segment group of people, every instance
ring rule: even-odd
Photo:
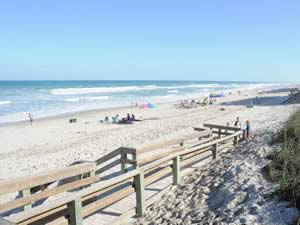
[[[242,124],[239,117],[237,117],[235,123],[234,122],[234,127],[242,128],[243,131],[245,135],[244,135],[246,139],[247,137],[247,140],[250,136],[251,127],[250,126],[250,121],[248,120],[246,120],[246,123],[244,127],[242,127]],[[227,125],[229,125],[228,123]]]
[[[134,121],[138,121],[135,116],[136,115],[132,114],[127,113],[126,117],[120,118],[119,114],[115,115],[117,116],[112,117],[112,118],[111,122],[108,116],[105,117],[104,121],[101,120],[100,122],[109,123],[117,124],[120,123],[130,123]]]

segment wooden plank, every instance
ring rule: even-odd
[[[130,164],[135,166],[137,163],[137,161],[129,159],[125,158],[127,159],[123,159],[119,160],[122,162],[120,163]]]
[[[105,188],[98,191],[92,193],[88,195],[82,197],[82,201],[85,202],[87,200],[91,199],[107,192],[109,192],[116,188],[117,187],[133,181],[133,178],[128,178],[130,179],[127,179],[121,182],[117,183]]]
[[[16,225],[16,224],[1,217],[0,218],[0,225]]]
[[[173,148],[164,150],[162,151],[158,151],[157,153],[153,153],[151,156],[142,158],[139,159],[138,162],[139,165],[145,164],[153,161],[164,157],[172,153],[177,152],[178,152],[184,149],[184,147],[176,147],[178,148]]]
[[[102,209],[122,199],[126,197],[135,191],[133,187],[130,186],[116,192],[111,195],[107,196],[88,205],[84,207],[83,206],[82,213],[83,217],[86,217],[97,211]]]
[[[142,217],[145,212],[146,205],[145,204],[145,197],[144,180],[144,175],[142,171],[141,173],[140,173],[134,177],[135,188],[136,196],[136,213],[138,217]]]
[[[121,149],[123,148],[119,148],[115,150],[100,158],[95,161],[97,165],[99,165],[106,162],[111,159],[115,157],[120,155],[121,153]]]
[[[120,164],[121,160],[120,159],[116,159],[116,160],[96,170],[96,174],[99,174],[104,172]]]
[[[172,170],[173,169],[169,166],[167,167],[166,167],[151,175],[145,178],[145,185],[149,185],[155,182],[165,176],[169,174],[171,174]]]
[[[4,180],[0,181],[0,195],[10,193],[27,189],[49,183],[66,178],[89,172],[94,170],[95,168],[95,164],[89,163],[84,163],[72,166],[61,169],[53,170],[49,172],[45,172],[37,174],[30,176],[23,177],[10,180]]]
[[[157,143],[149,145],[149,146],[141,148],[138,148],[137,151],[138,154],[145,153],[150,151],[157,150],[161,148],[165,148],[173,145],[178,145],[183,142],[185,141],[182,139],[170,139],[172,140],[161,141]]]
[[[214,124],[204,123],[203,126],[206,127],[213,129],[213,128],[218,129],[225,129],[235,131],[239,131],[242,129],[240,128],[228,126],[218,125]]]
[[[47,215],[52,214],[51,211],[56,211],[54,210],[61,208],[59,209],[67,208],[66,205],[70,202],[77,198],[83,198],[86,196],[92,195],[94,193],[99,191],[116,184],[120,183],[125,180],[132,178],[137,174],[140,172],[138,170],[134,170],[119,176],[110,180],[97,183],[92,186],[85,189],[70,196],[68,196],[61,198],[46,205],[38,206],[27,212],[22,212],[18,214],[9,217],[11,221],[19,223],[19,222],[23,221],[28,220],[31,218],[38,217],[40,214],[41,218],[42,218]],[[48,212],[49,214],[46,213]]]
[[[134,148],[125,147],[121,147],[121,150],[127,153],[128,154],[136,154],[137,150]]]
[[[80,187],[97,182],[100,180],[100,176],[94,176],[96,177],[92,177],[84,179],[69,183],[56,187],[52,189],[47,189],[39,193],[33,194],[30,196],[22,198],[17,199],[0,205],[0,212],[3,212],[11,210],[34,202],[54,195],[57,194],[68,191],[73,190]]]

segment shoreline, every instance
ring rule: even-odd
[[[246,107],[249,103],[257,94],[256,90],[243,91],[241,95],[234,94],[219,98],[216,104],[187,109],[179,109],[174,107],[174,102],[160,103],[158,109],[145,109],[133,107],[122,107],[106,109],[99,109],[76,113],[77,123],[69,124],[70,114],[57,117],[43,119],[35,121],[32,126],[27,122],[0,126],[0,130],[2,141],[0,144],[0,179],[23,176],[51,169],[64,167],[78,160],[94,160],[122,146],[133,147],[147,146],[155,141],[164,141],[193,132],[193,127],[200,126],[204,123],[233,124],[237,116],[240,117],[243,124],[246,120],[250,120],[254,130],[262,124],[266,124],[275,119],[279,120],[287,115],[294,109],[295,105],[282,105],[281,102],[288,97],[288,92],[272,93],[266,93],[261,96],[261,105],[256,105],[252,108]],[[142,122],[137,122],[127,126],[115,124],[103,124],[99,123],[99,119],[103,119],[106,115],[110,117],[119,113],[120,117],[126,116],[126,112],[135,114],[137,119],[142,119]]]
[[[60,113],[43,117],[34,118],[35,123],[49,120],[58,119],[66,119],[74,115],[77,115],[100,112],[98,113],[114,111],[123,110],[127,109],[128,110],[135,108],[139,108],[143,105],[139,102],[139,106],[137,107],[126,104],[126,105],[102,107],[91,109],[71,111],[71,112]],[[194,95],[196,94],[185,96],[187,95],[178,95],[178,100],[170,100],[154,102],[154,103],[158,105],[175,104],[179,102],[180,100],[189,99],[193,99],[198,100],[207,97],[206,94],[202,93],[204,94],[200,94]],[[267,91],[279,89],[281,89],[282,88],[276,85],[275,85],[273,86],[269,86],[258,88],[250,87],[252,88],[239,88],[230,90],[222,91],[220,92],[227,94],[231,92],[233,93],[239,91],[250,91],[254,90]],[[0,127],[10,126],[17,125],[23,125],[29,123],[28,119],[23,119],[23,120],[3,122],[0,122]],[[300,85],[296,84],[284,84],[284,87],[293,88],[293,87],[297,87]]]

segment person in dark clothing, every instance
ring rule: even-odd
[[[235,122],[234,125],[236,127],[242,128],[241,127],[241,123],[239,117],[237,117]]]
[[[135,119],[135,115],[133,114],[132,114],[131,119],[133,121],[137,120]]]
[[[127,121],[130,121],[131,119],[130,115],[131,114],[127,113]]]

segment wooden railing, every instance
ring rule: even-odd
[[[141,217],[144,213],[146,208],[145,191],[145,186],[153,183],[172,173],[173,179],[173,185],[180,184],[181,170],[186,167],[208,158],[216,159],[221,151],[226,148],[230,148],[237,144],[242,134],[242,130],[232,129],[227,129],[235,132],[217,139],[212,137],[213,132],[204,128],[195,128],[198,132],[187,136],[180,140],[172,140],[165,143],[157,143],[145,148],[136,149],[130,148],[121,148],[102,158],[95,162],[100,166],[107,160],[116,161],[112,158],[119,157],[119,162],[125,173],[111,179],[102,181],[94,184],[84,189],[58,199],[54,201],[11,216],[6,219],[16,224],[40,224],[63,225],[67,224],[76,225],[81,225],[84,218],[124,198],[133,193],[136,195],[136,214]],[[170,149],[167,154],[162,156],[162,152],[159,153],[161,157],[157,158],[155,154],[143,161],[139,160],[139,154],[155,153],[158,149]],[[37,184],[51,182],[58,179],[57,177],[50,179],[45,179],[41,182],[31,183],[31,185],[25,185],[20,188],[15,188],[14,191],[26,189],[36,186]],[[131,170],[127,172],[126,164],[135,165]],[[122,156],[124,153],[133,155],[131,159]],[[96,170],[96,175],[104,171],[102,167]],[[223,126],[214,125],[213,128],[220,129],[224,129]],[[89,170],[78,170],[77,173],[85,173]],[[60,176],[59,179],[71,175],[66,173],[65,176]],[[1,204],[3,209],[7,208],[7,204],[4,208]],[[22,204],[28,204],[28,201]],[[108,163],[113,165],[116,163]],[[96,176],[98,181],[100,178]],[[192,142],[188,141],[195,140]]]
[[[96,182],[100,180],[99,176],[95,176],[95,163],[84,163],[82,164],[76,165],[61,169],[57,169],[49,172],[41,173],[34,175],[25,177],[8,180],[0,180],[0,195],[6,195],[12,193],[19,193],[19,198],[13,200],[0,205],[0,213],[8,212],[8,211],[22,207],[24,211],[29,211],[32,207],[32,203],[42,200],[54,195],[86,186]],[[60,182],[53,188],[49,189],[48,186],[54,182],[58,181]]]

